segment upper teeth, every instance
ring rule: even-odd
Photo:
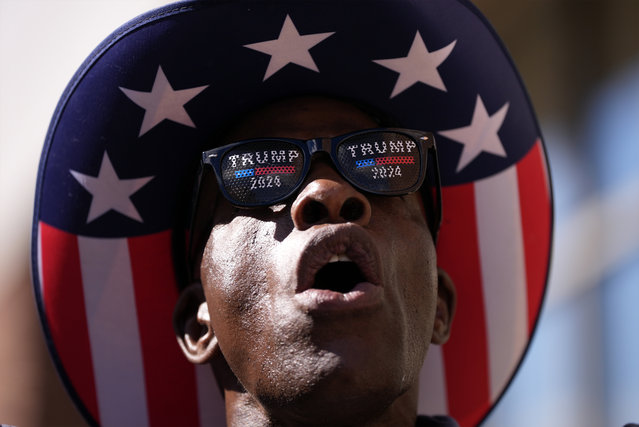
[[[334,254],[329,260],[328,262],[330,263],[339,262],[351,262],[351,260],[347,255],[343,254]]]

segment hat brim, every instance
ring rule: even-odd
[[[224,423],[224,407],[210,370],[190,365],[179,352],[170,323],[178,291],[174,247],[185,244],[184,223],[196,161],[217,130],[238,115],[285,96],[320,94],[355,100],[382,111],[404,127],[433,131],[438,141],[443,188],[444,216],[437,249],[439,265],[448,271],[458,290],[458,309],[451,340],[441,348],[431,346],[420,380],[420,413],[450,413],[463,426],[477,425],[502,396],[524,356],[539,316],[547,280],[552,238],[552,192],[541,134],[524,87],[503,45],[482,15],[468,1],[264,1],[237,2],[181,2],[138,17],[109,36],[81,66],[59,102],[46,139],[39,170],[32,238],[33,275],[37,301],[51,353],[70,393],[89,422],[105,425],[199,425]],[[296,40],[305,50],[293,55],[286,49]]]

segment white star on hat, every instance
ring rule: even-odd
[[[314,71],[319,72],[318,68],[309,52],[310,49],[324,40],[334,34],[334,32],[300,35],[289,15],[287,15],[278,38],[273,40],[243,45],[246,47],[267,54],[271,56],[263,81],[264,81],[290,63],[293,63]]]
[[[119,179],[106,152],[105,151],[97,177],[89,176],[73,170],[69,171],[78,182],[92,195],[92,199],[87,220],[87,224],[111,210],[114,210],[139,222],[143,222],[141,217],[136,208],[129,197],[155,177],[148,177],[133,179]]]
[[[126,96],[139,106],[145,109],[145,114],[138,137],[141,136],[161,122],[166,119],[188,126],[195,128],[195,125],[186,111],[184,105],[209,86],[207,85],[179,90],[174,90],[168,80],[160,66],[157,71],[151,92],[144,92],[120,87]]]
[[[374,62],[399,73],[397,81],[390,97],[392,98],[419,82],[423,83],[446,92],[447,90],[437,69],[448,57],[456,44],[456,40],[441,49],[431,52],[429,52],[418,30],[417,31],[407,56],[399,58],[374,60]]]
[[[476,158],[482,152],[486,152],[503,157],[508,157],[499,137],[498,133],[504,121],[510,104],[507,102],[496,112],[490,117],[481,98],[478,94],[472,119],[470,125],[452,130],[439,131],[438,133],[448,138],[463,144],[464,147],[457,166],[456,172],[460,171]]]

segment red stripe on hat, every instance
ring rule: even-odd
[[[475,425],[490,406],[489,369],[486,326],[482,288],[477,227],[475,216],[474,188],[472,184],[443,187],[444,215],[437,251],[438,255],[438,265],[450,275],[457,289],[457,307],[450,340],[443,346],[449,413],[463,426]]]
[[[172,314],[178,295],[172,256],[171,232],[167,231],[161,233],[128,239],[134,285],[140,337],[144,363],[147,400],[150,426],[167,425],[194,426],[199,425],[198,401],[196,384],[195,367],[185,359],[177,344],[172,325]]]
[[[40,222],[41,254],[42,294],[44,309],[49,330],[55,349],[65,372],[73,388],[93,418],[99,423],[99,415],[86,314],[77,236],[60,230]]]
[[[550,251],[551,217],[551,205],[549,183],[544,156],[540,140],[538,140],[534,147],[519,163],[517,167],[524,245],[526,257],[526,273],[527,279],[529,330],[533,328],[540,309],[545,287]]]

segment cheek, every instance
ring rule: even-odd
[[[435,255],[431,252],[432,242],[429,233],[424,239],[419,233],[415,233],[409,243],[400,245],[404,254],[398,267],[399,293],[400,305],[403,309],[401,314],[405,323],[405,332],[406,357],[405,361],[407,369],[414,377],[420,370],[427,352],[432,337],[437,299],[437,273]],[[422,250],[415,250],[418,246]]]
[[[242,227],[243,221],[239,218],[230,223],[216,226],[212,230],[205,249],[202,262],[202,277],[212,292],[230,295],[237,292],[238,288],[244,288],[239,286],[247,274],[252,272],[249,268],[249,253],[251,242],[255,239],[256,229],[249,229],[247,224]]]
[[[381,206],[379,210],[386,209],[390,214],[377,216],[379,222],[374,225],[374,229],[379,230],[379,239],[381,252],[388,262],[382,263],[389,269],[388,273],[399,282],[398,287],[407,298],[411,297],[416,298],[415,302],[421,304],[425,298],[430,299],[437,281],[436,254],[433,241],[423,211],[423,207],[418,194],[413,194],[402,199],[392,199],[392,206]]]
[[[268,234],[269,230],[257,224],[253,218],[237,217],[229,223],[215,226],[207,243],[202,262],[201,277],[213,326],[223,352],[227,349],[237,348],[239,353],[244,352],[252,340],[243,340],[244,336],[260,336],[268,317],[263,309],[267,304],[268,289],[265,285],[271,267],[269,256],[271,251],[260,237]],[[225,356],[232,358],[231,354],[225,351]]]
[[[435,315],[437,299],[437,278],[436,257],[432,242],[429,232],[424,233],[423,229],[415,228],[408,239],[396,242],[397,262],[395,273],[397,277],[399,296],[402,300],[408,325],[408,332],[419,338],[422,342],[426,336],[429,342]]]
[[[215,288],[227,294],[244,294],[250,290],[246,285],[263,283],[263,279],[270,267],[273,249],[269,244],[272,240],[272,231],[269,223],[261,222],[249,217],[239,217],[234,218],[230,223],[217,225],[212,230],[204,252],[202,264],[202,277],[207,277],[215,283]]]
[[[415,198],[397,201],[390,210],[391,214],[381,219],[377,229],[381,230],[380,239],[382,254],[389,261],[383,263],[385,270],[385,277],[392,286],[388,286],[389,298],[393,300],[394,311],[393,316],[397,323],[398,333],[403,334],[408,366],[420,366],[432,335],[437,299],[437,279],[436,254],[433,241],[420,205]]]

